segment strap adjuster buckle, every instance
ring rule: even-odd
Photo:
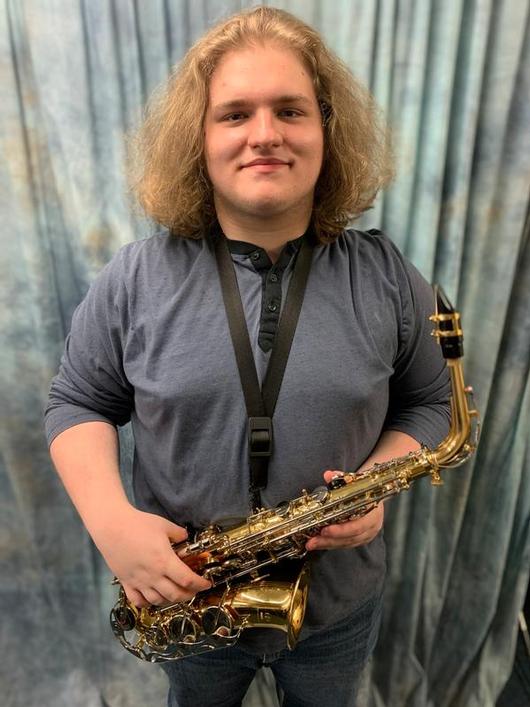
[[[248,439],[249,447],[249,453],[250,457],[267,457],[271,456],[273,447],[272,420],[270,417],[249,417],[249,435]]]

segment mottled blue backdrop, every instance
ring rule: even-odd
[[[398,160],[398,180],[359,224],[384,229],[429,279],[441,282],[462,312],[466,341],[466,375],[475,387],[484,422],[482,444],[472,464],[445,475],[446,485],[434,492],[426,481],[387,505],[386,535],[389,551],[389,575],[382,632],[361,702],[376,707],[486,707],[494,704],[511,670],[518,612],[527,586],[530,561],[529,359],[530,355],[530,237],[526,227],[530,179],[530,67],[529,0],[294,0],[277,4],[317,27],[331,46],[373,90],[394,128]],[[149,233],[153,227],[132,210],[124,176],[126,133],[137,124],[147,97],[194,41],[214,20],[253,3],[205,0],[2,0],[0,7],[0,189],[2,228],[0,263],[1,390],[0,525],[0,701],[7,707],[135,707],[164,704],[165,680],[157,667],[141,663],[120,648],[111,636],[107,613],[115,598],[108,574],[52,469],[42,432],[42,413],[72,314],[95,274],[122,244]],[[275,705],[266,675],[260,675],[247,704]],[[125,429],[123,469],[126,477],[131,443]]]

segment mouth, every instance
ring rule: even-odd
[[[243,168],[257,168],[262,167],[269,168],[273,167],[275,168],[279,168],[287,166],[290,166],[288,162],[284,161],[274,158],[266,159],[268,158],[262,158],[243,165]]]
[[[250,165],[244,168],[252,170],[256,172],[265,173],[280,171],[282,168],[289,167],[289,165],[285,163],[257,163],[259,164]]]

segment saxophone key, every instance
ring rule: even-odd
[[[331,479],[329,483],[327,485],[328,490],[334,490],[342,487],[346,485],[347,482],[345,480],[342,476],[335,476],[335,477]]]
[[[144,635],[146,641],[148,645],[152,648],[156,650],[165,650],[168,646],[169,642],[169,638],[163,626],[154,626],[145,630]]]
[[[213,636],[228,637],[232,634],[233,624],[232,618],[228,610],[221,607],[209,607],[202,613],[202,627],[206,635]]]
[[[127,606],[118,606],[112,613],[112,617],[116,623],[117,627],[123,631],[130,631],[134,629],[136,625],[136,620],[137,618],[133,610]]]
[[[276,506],[275,510],[275,514],[280,517],[284,517],[288,515],[290,510],[290,503],[286,501],[282,501]]]
[[[206,580],[212,581],[217,575],[221,574],[222,566],[220,562],[216,561],[208,562],[203,568],[202,575]]]
[[[329,496],[329,490],[327,486],[321,485],[323,486],[316,487],[311,494],[311,498],[321,504],[325,503]]]
[[[193,644],[197,641],[200,631],[198,623],[188,616],[182,615],[178,615],[169,622],[167,630],[171,641],[177,643],[181,642],[189,644]]]
[[[236,569],[240,567],[242,563],[240,557],[236,555],[229,555],[222,561],[221,566],[224,569],[232,569],[236,568]]]

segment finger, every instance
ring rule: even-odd
[[[378,530],[382,527],[384,518],[384,504],[378,503],[372,510],[362,516],[340,523],[334,524],[327,526],[321,530],[321,535],[332,537],[345,537],[348,535],[358,535],[362,533],[367,532],[374,528]]]
[[[321,538],[319,537],[311,539],[306,545],[307,550],[330,550],[342,548],[350,548],[359,547],[372,541],[376,537],[377,533],[367,533],[356,537],[357,538],[342,538],[338,539],[332,538]]]
[[[167,578],[180,588],[193,594],[207,589],[211,587],[211,582],[192,571],[185,563],[175,558],[176,562],[172,562],[165,573]]]
[[[167,603],[166,599],[154,588],[150,587],[148,588],[142,589],[142,593],[145,598],[151,605],[158,606],[162,606]]]
[[[360,545],[370,541],[379,533],[382,527],[382,521],[377,520],[366,524],[358,525],[358,521],[332,525],[322,529],[320,534],[311,539],[306,545],[307,549],[311,550],[316,549],[330,549],[334,547],[352,547]]]
[[[365,534],[379,529],[379,524],[372,521],[367,523],[367,522],[350,521],[342,524],[334,524],[322,529],[320,536],[325,538],[338,539],[345,539],[350,538],[355,539]]]
[[[180,586],[176,585],[173,581],[165,577],[159,580],[156,584],[156,589],[159,593],[165,599],[165,603],[170,604],[187,601],[191,600],[195,595],[195,592],[184,589]]]
[[[188,535],[187,529],[172,522],[167,520],[167,530],[168,538],[172,541],[176,543],[182,542],[187,539]]]
[[[141,592],[132,588],[125,584],[122,584],[124,590],[128,599],[129,603],[138,608],[141,608],[149,606],[149,602]]]
[[[325,482],[328,483],[335,477],[340,476],[344,476],[344,472],[340,470],[326,470],[323,474]]]

